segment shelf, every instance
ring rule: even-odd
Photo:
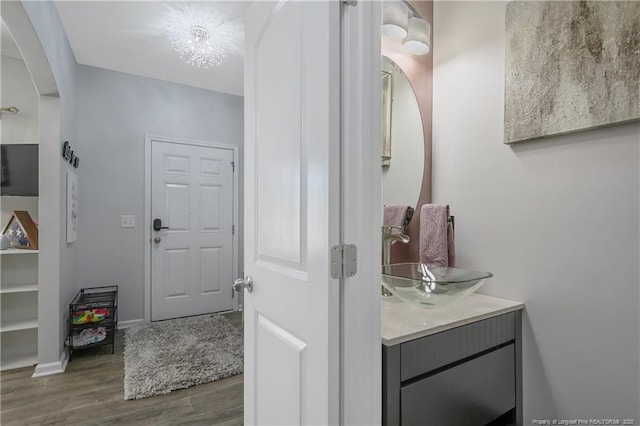
[[[31,254],[38,254],[39,250],[20,249],[11,248],[4,250],[0,250],[0,255],[12,255]]]
[[[38,283],[31,283],[29,284],[14,284],[4,285],[0,290],[0,294],[16,293],[29,292],[38,292]]]
[[[38,274],[39,250],[11,247],[5,250],[0,250],[0,256],[8,256],[2,258],[0,296],[2,300],[0,326],[1,345],[0,366],[1,371],[29,367],[37,364],[38,344],[38,313],[39,279]],[[34,201],[9,200],[5,198],[19,198],[2,196],[3,206],[9,207],[11,202],[15,210],[31,210],[38,197],[31,197]]]
[[[38,325],[37,319],[32,320],[27,320],[18,322],[11,324],[5,324],[0,327],[0,332],[9,332],[25,330],[33,329],[37,329]]]
[[[31,367],[37,364],[37,355],[30,355],[32,356],[27,356],[6,362],[2,362],[0,369],[2,371],[26,367]]]

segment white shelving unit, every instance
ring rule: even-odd
[[[0,369],[4,370],[32,366],[37,363],[38,323],[38,250],[9,249],[0,251],[0,271],[1,275],[0,286],[0,334],[1,344]]]
[[[18,320],[13,322],[7,321],[0,328],[0,332],[4,333],[5,332],[21,331],[26,330],[37,329],[38,325],[37,319],[27,319],[25,320]]]
[[[32,284],[7,284],[2,286],[2,289],[0,289],[0,294],[16,293],[29,292],[38,292],[38,286],[37,282]]]
[[[32,254],[36,254],[40,252],[38,250],[20,249],[10,248],[5,250],[0,250],[0,255],[19,255]]]
[[[9,249],[0,251],[0,369],[4,370],[32,366],[37,362],[38,346],[38,269],[39,255],[37,250]],[[7,77],[12,89],[12,101],[20,110],[20,114],[3,114],[2,119],[2,145],[38,144],[39,129],[39,97],[28,70],[22,58],[13,58],[3,57],[2,65],[3,83]],[[39,197],[32,195],[30,190],[20,194],[21,191],[7,191],[7,187],[3,186],[0,196],[0,227],[5,227],[13,211],[28,211],[33,220],[38,221],[39,213]],[[30,166],[37,164],[30,157],[24,157]],[[58,321],[58,318],[40,318],[44,321]],[[40,163],[46,160],[40,156]],[[11,160],[7,160],[7,164],[11,164]]]

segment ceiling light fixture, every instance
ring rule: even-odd
[[[397,40],[402,40],[402,44],[406,51],[415,55],[422,55],[430,52],[431,25],[423,19],[417,11],[408,3],[403,0],[385,0],[383,4],[383,20],[381,28],[381,33],[384,37]]]
[[[222,22],[204,13],[197,13],[192,11],[175,9],[169,14],[166,28],[173,47],[187,63],[205,69],[221,65],[231,44],[231,35],[222,28]]]
[[[383,21],[381,29],[382,35],[389,38],[399,40],[404,38],[407,34],[409,10],[406,4],[399,0],[393,0],[383,2]]]
[[[408,32],[406,37],[403,41],[403,47],[409,52],[413,54],[420,55],[428,53],[430,50],[430,26],[428,22],[420,18],[416,17],[409,19]]]

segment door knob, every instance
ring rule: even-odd
[[[157,218],[153,220],[153,227],[154,231],[159,231],[163,229],[169,229],[169,227],[164,227],[163,228],[161,219]]]
[[[161,238],[159,237],[154,237],[153,241],[155,242],[153,243],[159,243],[161,242]]]
[[[236,279],[232,287],[234,291],[239,292],[243,291],[241,290],[246,288],[247,292],[251,293],[253,289],[253,280],[251,276],[248,276],[244,279],[240,278]]]

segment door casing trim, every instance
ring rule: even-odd
[[[208,141],[174,138],[149,134],[145,134],[144,145],[144,210],[142,223],[143,229],[144,265],[144,322],[151,322],[151,220],[151,167],[151,149],[153,141],[183,145],[198,146],[232,150],[235,164],[235,171],[233,175],[233,223],[236,229],[233,235],[232,257],[233,255],[232,275],[241,276],[238,269],[239,253],[239,199],[239,175],[241,171],[239,160],[239,146],[231,144]],[[237,312],[239,297],[233,297],[233,310]],[[232,285],[231,281],[228,285]]]

